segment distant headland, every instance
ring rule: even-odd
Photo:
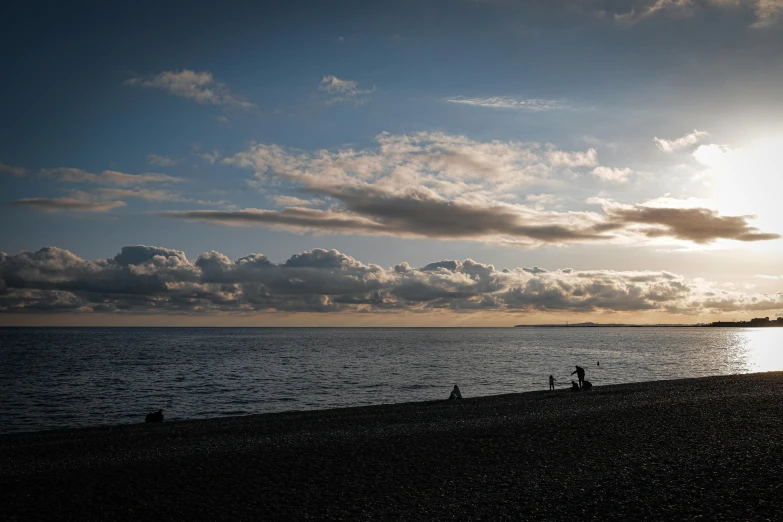
[[[754,318],[748,321],[721,321],[709,323],[685,324],[636,324],[614,323],[597,323],[591,322],[556,324],[545,324],[515,325],[514,328],[535,327],[578,327],[582,328],[593,327],[636,327],[640,328],[661,327],[760,327],[783,327],[783,317],[779,317],[772,321],[768,316],[763,318]]]

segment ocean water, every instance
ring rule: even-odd
[[[666,379],[783,370],[783,329],[639,328],[569,328],[446,329],[250,328],[0,328],[0,433],[58,428],[143,422],[146,413],[162,407],[168,420],[430,400],[446,398],[455,382],[466,397],[548,389],[548,375],[553,374],[559,388],[568,386],[576,363],[584,367],[593,386]]]

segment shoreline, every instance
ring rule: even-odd
[[[170,425],[190,423],[205,423],[222,422],[234,420],[262,418],[268,416],[299,415],[320,414],[328,412],[347,412],[356,410],[357,414],[366,409],[387,408],[397,408],[418,405],[435,405],[443,403],[447,397],[440,399],[426,400],[330,407],[313,409],[296,409],[234,415],[229,414],[213,417],[180,418],[172,420],[164,420],[165,425]],[[93,430],[113,430],[146,425],[143,414],[138,414],[138,422],[87,425],[77,426],[58,426],[26,431],[20,431],[0,432],[0,446],[4,437],[19,436],[30,436],[55,432],[65,434],[75,432]],[[619,387],[707,379],[740,376],[762,375],[768,373],[779,373],[783,374],[783,370],[775,370],[768,372],[741,373],[728,375],[715,375],[695,377],[677,377],[670,379],[662,379],[651,381],[639,381],[601,385],[594,385],[594,389],[590,393],[600,390],[606,392]],[[467,396],[463,400],[467,402],[478,401],[489,401],[505,398],[517,398],[521,400],[529,396],[547,395],[554,393],[572,392],[570,383],[557,382],[554,392],[544,388],[537,390],[504,393],[491,395],[473,396]]]
[[[0,509],[4,519],[141,519],[152,518],[224,520],[240,518],[422,520],[529,518],[547,520],[581,518],[688,518],[704,516],[740,519],[775,517],[783,505],[783,486],[779,476],[783,460],[783,371],[609,385],[588,392],[536,391],[471,398],[273,413],[144,424],[66,428],[0,435],[0,487],[9,494]]]

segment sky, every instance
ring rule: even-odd
[[[6,74],[0,94],[0,325],[405,326],[505,326],[540,323],[693,323],[783,315],[783,222],[779,203],[783,188],[783,0],[415,0],[307,2],[260,2],[4,3],[0,55]]]

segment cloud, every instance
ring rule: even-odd
[[[159,155],[155,154],[149,154],[147,157],[147,161],[151,164],[161,166],[170,166],[174,165],[179,162],[179,159],[168,156]]]
[[[550,161],[553,166],[578,167],[587,167],[594,166],[598,164],[596,149],[591,148],[584,152],[580,151],[572,152],[562,151],[558,150],[548,151],[547,155]]]
[[[629,168],[616,168],[600,166],[593,169],[592,174],[605,181],[621,183],[627,182],[630,176],[634,172]]]
[[[533,112],[568,109],[561,101],[537,98],[527,99],[517,99],[510,97],[497,97],[475,98],[452,97],[442,100],[449,103],[481,107],[499,109],[512,109],[529,111]]]
[[[136,77],[125,80],[124,85],[163,89],[171,94],[203,104],[224,105],[248,109],[256,106],[231,93],[227,85],[215,80],[210,72],[199,72],[186,69],[181,70],[165,71],[151,77]]]
[[[750,27],[757,28],[771,27],[780,21],[783,10],[783,0],[635,0],[629,10],[626,6],[623,11],[615,11],[609,8],[608,12],[613,14],[614,20],[623,24],[634,24],[653,17],[663,15],[675,18],[688,18],[693,17],[702,12],[714,9],[747,9],[755,14],[756,20]],[[605,13],[608,11],[603,9],[598,12]]]
[[[352,196],[345,194],[341,198],[348,203],[345,211],[287,208],[281,211],[254,209],[235,211],[216,211],[206,210],[165,212],[163,216],[233,225],[246,225],[262,224],[293,231],[324,231],[354,234],[387,235],[402,237],[426,237],[442,239],[489,239],[530,244],[554,243],[608,239],[601,228],[592,223],[586,212],[554,216],[548,222],[542,212],[538,219],[525,220],[525,214],[510,207],[486,207],[456,204],[444,201],[409,198],[372,198],[357,193]]]
[[[349,312],[399,313],[492,311],[497,312],[667,312],[695,314],[745,310],[781,310],[783,297],[719,289],[715,284],[660,271],[548,270],[539,267],[500,269],[468,259],[435,261],[417,269],[404,262],[390,268],[362,262],[336,250],[316,249],[296,254],[278,265],[261,254],[251,254],[233,261],[219,252],[206,252],[192,262],[180,250],[139,245],[125,247],[112,258],[88,261],[55,246],[9,256],[0,252],[0,313],[49,313],[62,312],[127,314],[131,313],[244,314],[262,312]]]
[[[757,17],[757,21],[751,27],[760,28],[769,27],[777,24],[783,17],[783,0],[756,0],[755,5],[755,10]]]
[[[604,201],[593,201],[605,206],[604,212],[544,210],[540,196],[524,194],[534,186],[552,185],[572,180],[579,169],[592,167],[593,176],[621,183],[632,174],[632,170],[599,166],[596,150],[565,151],[533,143],[505,142],[479,142],[460,136],[424,132],[411,135],[397,136],[385,133],[376,137],[378,144],[376,148],[309,152],[272,145],[254,144],[247,150],[222,159],[223,163],[255,171],[255,184],[287,189],[314,196],[329,206],[325,209],[309,209],[293,200],[279,200],[286,209],[198,210],[163,212],[164,216],[238,226],[258,225],[302,233],[321,232],[447,239],[466,239],[523,246],[557,243],[588,242],[647,243],[654,238],[704,243],[725,237],[745,241],[777,238],[776,234],[764,234],[749,226],[745,217],[724,218],[687,200],[670,201],[668,205],[689,208],[700,218],[692,226],[693,232],[686,232],[687,225],[640,227],[626,207],[613,205],[620,213],[610,215]],[[652,204],[627,207],[641,213]],[[727,226],[732,219],[733,232]]]
[[[216,161],[218,161],[221,157],[220,153],[214,151],[210,153],[197,153],[198,156],[211,165],[214,165]]]
[[[543,193],[545,194],[528,194],[525,196],[525,200],[532,203],[540,205],[553,204],[560,200],[561,198],[553,194]]]
[[[114,185],[127,187],[141,185],[149,183],[177,183],[185,181],[181,178],[160,174],[151,173],[141,174],[130,174],[109,170],[96,174],[79,169],[73,168],[56,168],[54,169],[45,169],[41,171],[42,176],[64,182],[75,183],[91,183],[105,185]]]
[[[24,177],[26,173],[25,169],[18,167],[13,167],[0,163],[0,173],[6,173],[16,177]]]
[[[88,201],[112,200],[124,198],[132,198],[150,201],[183,201],[184,199],[178,194],[164,190],[153,190],[136,188],[132,189],[104,188],[100,188],[89,191],[69,191],[68,193],[73,197],[77,199]]]
[[[307,200],[295,197],[282,195],[278,195],[273,197],[272,199],[276,205],[281,206],[287,207],[292,206],[310,206],[314,205],[318,203],[317,201]]]
[[[665,152],[673,152],[697,143],[709,134],[706,131],[695,130],[694,131],[679,138],[672,140],[668,140],[656,137],[654,137],[654,142],[659,149]]]
[[[625,225],[630,224],[650,225],[640,232],[649,237],[672,237],[700,244],[709,243],[719,239],[729,239],[748,242],[780,239],[781,235],[773,233],[763,233],[748,224],[747,219],[753,216],[720,216],[716,211],[703,208],[661,208],[641,206],[610,206],[607,213],[609,220]]]
[[[12,202],[11,204],[17,206],[26,206],[38,210],[49,212],[69,211],[86,212],[106,212],[118,207],[124,206],[127,204],[121,201],[93,202],[72,198],[24,198]]]
[[[692,154],[695,159],[700,163],[711,168],[720,168],[726,165],[735,158],[737,152],[728,146],[715,144],[710,144],[706,145],[700,145]]]
[[[366,102],[369,96],[375,89],[375,87],[369,90],[359,90],[357,81],[343,80],[331,75],[324,75],[319,86],[319,90],[327,93],[331,96],[327,103],[350,101],[360,104]]]

